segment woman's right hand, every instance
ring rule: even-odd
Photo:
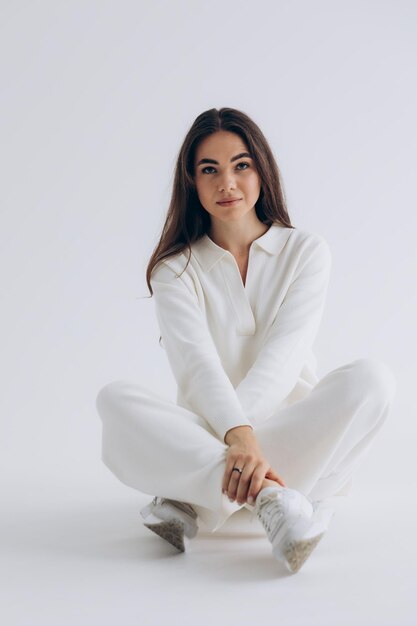
[[[286,486],[283,480],[273,469],[263,453],[251,427],[243,426],[231,429],[226,435],[225,443],[229,445],[226,458],[226,465],[222,485],[223,492],[232,500],[236,500],[238,504],[253,504],[265,478],[277,482],[282,486]],[[233,470],[234,466],[244,471],[241,473]]]

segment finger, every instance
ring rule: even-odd
[[[231,473],[236,460],[234,455],[230,453],[230,448],[228,454],[227,452],[226,460],[225,469],[222,481],[222,491],[226,493],[229,482]]]
[[[238,504],[244,504],[247,500],[248,492],[253,474],[256,467],[256,463],[248,463],[245,467],[243,472],[240,477],[237,490],[236,496],[236,500]]]
[[[239,472],[233,470],[234,467],[240,468],[243,466],[243,462],[240,457],[240,455],[234,455],[232,454],[227,456],[225,470],[222,482],[222,490],[224,493],[228,493],[229,484],[234,474],[239,478]]]
[[[281,478],[276,474],[271,475],[273,476],[264,476],[267,478],[276,482],[280,484],[281,486],[286,487],[286,485],[282,478]]]
[[[286,487],[286,483],[279,477],[280,476],[274,475],[274,477],[265,477],[276,482],[282,486],[282,487]]]
[[[286,484],[284,480],[271,468],[270,469],[265,475],[265,478],[267,478],[271,480],[274,480],[280,484],[284,487],[286,487]]]
[[[236,497],[238,489],[241,479],[242,474],[239,472],[235,471],[232,471],[227,489],[227,494],[229,498],[230,499],[235,501]]]
[[[264,466],[258,466],[253,473],[251,481],[248,489],[247,496],[247,500],[249,504],[253,504],[256,499],[256,497],[260,490],[264,479],[266,475],[265,474],[265,470]]]

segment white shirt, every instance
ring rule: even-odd
[[[236,260],[232,253],[214,243],[207,234],[191,245],[191,257],[187,267],[188,249],[159,263],[152,272],[151,281],[162,342],[178,386],[177,404],[202,416],[222,442],[227,431],[235,426],[248,425],[254,427],[270,417],[277,409],[287,406],[306,396],[317,382],[316,361],[312,348],[322,316],[331,268],[331,255],[328,244],[321,235],[273,224],[266,233],[251,243],[245,286]]]

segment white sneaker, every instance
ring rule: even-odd
[[[254,512],[260,520],[266,531],[269,540],[273,547],[273,554],[276,559],[284,563],[287,569],[293,574],[298,571],[321,539],[334,513],[333,509],[320,507],[320,503],[313,502],[306,496],[295,489],[278,487],[266,487],[259,492],[255,503]]]
[[[195,537],[198,531],[197,514],[190,504],[170,499],[155,496],[151,502],[140,511],[141,516],[146,520],[145,526],[176,547],[179,551],[184,552],[188,543],[188,539]]]

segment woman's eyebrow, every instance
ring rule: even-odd
[[[252,158],[250,154],[247,152],[243,152],[233,156],[230,160],[230,162],[234,162],[236,160],[240,158],[247,157]],[[202,158],[197,164],[197,166],[204,163],[219,164],[219,162],[213,159],[207,158]]]

